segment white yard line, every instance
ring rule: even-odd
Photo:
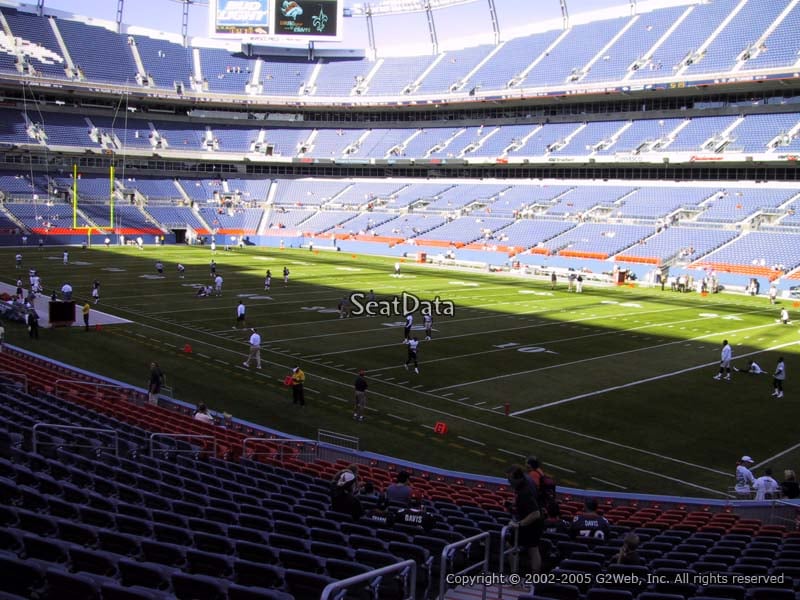
[[[533,407],[528,408],[512,412],[510,416],[518,416],[524,414],[541,410],[582,399],[599,395],[671,377],[693,371],[710,367],[719,364],[718,360],[643,379],[575,396]],[[778,345],[769,348],[740,355],[736,358],[744,358],[798,344],[798,340]]]
[[[768,465],[775,460],[799,448],[800,448],[800,443],[798,443],[772,456],[753,466],[753,469],[758,469],[764,466]],[[774,401],[779,402],[779,399]]]
[[[455,339],[474,336],[479,336],[510,331],[515,331],[582,322],[594,320],[616,318],[630,316],[630,312],[611,315],[597,316],[591,316],[565,321],[549,321],[520,327],[520,326],[484,331],[474,331],[469,333],[446,336],[437,336],[436,341]],[[400,343],[393,343],[318,354],[308,356],[312,359],[339,354],[351,353],[361,351],[393,347],[400,345]],[[686,310],[686,307],[664,309],[660,308],[650,311],[639,311],[635,314],[661,313],[682,310]],[[483,319],[488,317],[478,317],[470,319],[449,320],[448,324],[459,322]],[[387,330],[396,332],[401,328],[384,328]],[[552,312],[563,312],[562,308]],[[507,317],[512,315],[498,315],[502,317]],[[339,334],[326,334],[330,335],[341,335]]]
[[[487,445],[483,442],[478,441],[467,437],[461,436],[459,434],[458,438],[464,441],[481,446],[485,446]]]
[[[605,480],[595,477],[591,477],[592,480],[596,481],[605,485],[611,486],[622,490],[627,490],[628,488],[624,486]]]
[[[669,476],[659,471],[653,471],[611,459],[554,442],[550,442],[539,437],[530,436],[468,418],[460,414],[456,414],[379,392],[373,390],[372,395],[417,409],[425,410],[434,414],[466,422],[511,436],[557,448],[573,454],[582,455],[599,461],[621,466],[630,470],[684,485],[690,488],[699,490],[716,495],[726,496],[726,493],[678,478]],[[703,470],[713,470],[701,465],[693,465],[680,460],[631,447],[630,449],[645,454],[652,454],[668,461],[690,465]],[[206,340],[187,337],[174,332],[174,328],[166,331],[173,335],[180,336],[182,340],[214,346]],[[320,375],[315,375],[318,379],[340,386],[351,388],[351,384]],[[164,332],[165,330],[155,326],[138,322],[139,326]],[[179,328],[206,335],[192,327],[178,324]],[[424,395],[455,402],[429,392],[418,392]],[[225,352],[231,352],[240,357],[246,357],[245,353],[225,348]],[[611,441],[593,438],[597,441],[616,446],[623,446]],[[289,369],[289,366],[273,362],[274,366]],[[581,437],[592,437],[574,431],[574,435]],[[387,384],[404,389],[400,384]],[[491,412],[496,409],[481,409],[480,410]],[[138,312],[129,310],[125,312],[137,313]],[[148,315],[139,313],[141,316],[148,317]],[[218,359],[214,359],[219,362],[225,362]],[[560,428],[549,426],[554,429]]]
[[[513,373],[509,373],[452,385],[439,388],[432,389],[430,393],[436,393],[441,391],[494,381],[547,370],[591,362],[649,350],[652,350],[703,339],[711,337],[723,337],[735,333],[768,327],[775,327],[776,323],[770,323],[741,329],[724,332],[714,332],[688,339],[672,340],[674,341],[609,354],[571,361]]]

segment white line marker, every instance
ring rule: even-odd
[[[800,447],[800,443],[799,443],[779,453],[772,456],[758,464],[752,468],[761,468],[762,466],[770,464],[771,462]]]
[[[411,422],[411,419],[406,418],[395,415],[391,413],[387,413],[388,417],[403,421],[404,422]]]
[[[210,356],[201,353],[197,353],[197,356],[207,359],[210,359]]]
[[[468,398],[470,397],[463,397],[456,400],[458,402],[462,402],[470,399]]]
[[[498,451],[515,457],[526,458],[526,455],[519,453],[514,452],[499,448],[498,447]]]
[[[490,409],[491,410],[499,410],[497,409],[503,408],[504,405],[499,405]]]
[[[485,443],[469,438],[462,436],[457,436],[459,440],[460,439],[477,445],[483,446],[487,445]]]
[[[338,396],[335,396],[331,395],[330,398],[338,401],[347,403],[348,401],[345,399]]]
[[[618,489],[627,490],[628,488],[624,486],[608,481],[599,478],[593,477],[590,478],[593,480],[599,482],[605,485],[607,485],[618,488]]]
[[[635,381],[590,392],[517,411],[512,412],[510,416],[516,416],[536,411],[570,402],[627,388],[667,378],[719,364],[719,360],[699,365]],[[740,355],[736,358],[745,358],[754,355],[776,350],[781,348],[798,344],[799,342],[794,341],[775,346],[770,348]]]

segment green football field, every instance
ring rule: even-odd
[[[210,283],[208,247],[146,247],[144,251],[125,248],[71,250],[71,264],[63,265],[59,248],[23,248],[24,270],[14,270],[15,249],[0,250],[5,282],[27,281],[27,268],[38,268],[47,292],[70,281],[79,300],[88,297],[94,278],[102,282],[100,309],[132,321],[86,332],[77,327],[42,331],[39,341],[30,341],[22,324],[6,323],[8,342],[83,368],[146,388],[151,360],[159,361],[177,398],[315,440],[319,428],[360,437],[360,448],[459,471],[502,475],[506,466],[532,453],[539,455],[561,485],[603,490],[721,497],[732,486],[735,460],[743,454],[754,456],[757,472],[770,465],[780,477],[784,468],[800,468],[797,425],[800,421],[798,326],[777,324],[778,309],[765,299],[726,294],[702,297],[657,289],[585,286],[583,294],[568,293],[564,283],[551,292],[549,281],[443,269],[404,262],[400,277],[393,277],[395,259],[303,250],[253,249],[215,254],[224,285],[222,297],[196,298],[196,286]],[[404,369],[403,315],[340,318],[336,306],[346,293],[372,290],[382,299],[405,291],[429,300],[437,295],[454,303],[453,317],[434,317],[434,340],[420,342],[420,375]],[[731,382],[714,381],[723,338],[734,347],[734,364],[743,368],[749,355],[771,372],[779,355],[786,356],[786,396],[772,399],[772,376],[735,373]],[[236,306],[241,298],[247,306],[248,326],[258,327],[264,342],[262,371],[241,367],[248,350],[249,330],[234,330]],[[353,379],[358,368],[368,371],[369,415],[363,423],[352,420]],[[294,406],[282,381],[294,365],[306,371],[306,407]],[[272,290],[264,292],[264,273],[269,267],[273,273]],[[155,262],[165,262],[164,278],[156,278]],[[176,262],[186,265],[186,279],[177,278]],[[282,283],[282,267],[292,270],[288,287]],[[433,432],[436,422],[447,423],[446,435]]]

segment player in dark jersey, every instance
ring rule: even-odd
[[[415,373],[419,374],[418,364],[417,359],[417,352],[419,344],[418,338],[414,337],[408,341],[408,356],[405,365],[407,371],[409,366],[413,361]]]
[[[585,502],[585,510],[582,514],[575,516],[570,531],[572,538],[589,538],[601,542],[608,539],[610,535],[610,525],[607,519],[597,513],[598,502],[592,498],[588,498]]]
[[[408,344],[410,339],[413,322],[413,313],[408,313],[405,317],[404,335],[404,339],[403,343]]]

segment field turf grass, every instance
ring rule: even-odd
[[[146,388],[151,359],[159,362],[177,398],[315,440],[319,428],[357,436],[363,449],[460,471],[501,475],[507,465],[537,453],[561,485],[602,490],[720,497],[730,489],[735,460],[745,453],[755,457],[757,474],[770,465],[779,477],[784,468],[800,468],[797,428],[800,416],[798,325],[777,325],[778,308],[764,299],[731,294],[700,296],[643,288],[586,286],[583,294],[568,293],[563,282],[552,292],[549,281],[440,269],[404,262],[400,279],[392,276],[395,259],[303,250],[253,249],[216,253],[217,269],[225,281],[222,297],[196,298],[194,285],[210,283],[208,247],[70,249],[70,265],[61,264],[61,248],[23,248],[24,270],[14,270],[15,249],[0,249],[5,281],[12,284],[32,266],[40,271],[47,293],[69,280],[79,301],[89,296],[93,279],[102,281],[100,309],[133,321],[88,332],[78,327],[42,331],[39,341],[30,341],[22,324],[6,323],[6,342]],[[420,343],[420,375],[404,370],[406,347],[402,343],[402,316],[339,318],[335,308],[345,293],[372,290],[381,298],[407,291],[428,299],[438,295],[455,303],[455,316],[434,318],[434,341]],[[734,373],[732,382],[714,381],[722,341],[726,337],[734,347],[734,364],[743,368],[750,353],[770,372],[780,354],[786,357],[787,380],[784,399],[771,398],[772,376]],[[246,301],[248,326],[258,326],[263,338],[263,371],[243,368],[250,330],[234,330],[238,299]],[[369,386],[368,418],[360,424],[352,419],[353,379],[358,368],[367,370]],[[293,406],[282,380],[296,364],[306,371],[306,407]],[[151,279],[158,259],[165,263],[164,279]],[[273,273],[271,293],[263,292],[265,269]],[[186,265],[186,279],[177,279],[176,262]],[[446,436],[432,431],[436,422],[447,423]],[[289,286],[282,285],[282,267],[291,269]],[[800,319],[793,301],[783,300],[794,317]]]

